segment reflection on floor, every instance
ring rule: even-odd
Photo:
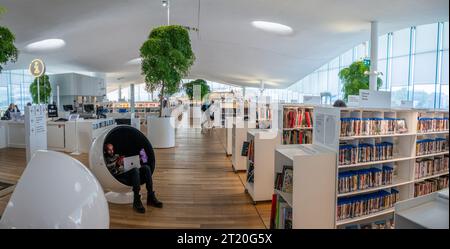
[[[164,203],[164,209],[148,208],[146,214],[138,214],[132,211],[131,205],[120,205],[110,204],[111,228],[267,228],[270,212],[270,203],[261,203],[254,206],[249,196],[245,193],[243,184],[245,175],[233,173],[230,158],[225,156],[223,144],[223,131],[219,129],[209,134],[201,134],[200,129],[179,128],[177,132],[177,148],[156,150],[157,166],[154,177],[155,188],[157,195]],[[25,167],[25,149],[0,149],[0,180],[17,182]],[[0,197],[0,214],[2,213],[10,196]],[[75,158],[88,166],[88,155],[82,155]]]

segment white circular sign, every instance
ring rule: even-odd
[[[45,66],[44,62],[40,59],[34,59],[31,63],[29,67],[30,74],[37,78],[37,77],[41,77],[45,72]]]

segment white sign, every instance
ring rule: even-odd
[[[27,162],[31,159],[32,155],[38,150],[47,150],[47,136],[46,111],[46,105],[35,105],[31,106],[25,106],[25,127],[26,149],[26,156]]]
[[[348,101],[347,105],[350,107],[355,107],[359,106],[360,98],[360,96],[358,95],[349,95],[348,97]]]
[[[360,105],[361,107],[372,108],[391,108],[391,92],[383,91],[382,91],[360,90]]]

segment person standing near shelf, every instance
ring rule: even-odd
[[[133,204],[133,208],[136,212],[141,213],[145,213],[145,208],[142,203],[140,193],[140,185],[144,183],[146,184],[147,194],[147,206],[153,206],[159,208],[163,208],[163,203],[158,200],[153,190],[152,171],[150,167],[142,161],[143,159],[141,158],[141,168],[134,168],[124,173],[124,157],[119,155],[120,154],[115,154],[114,146],[109,143],[105,145],[104,152],[104,156],[107,168],[116,179],[123,183],[127,185],[133,185],[132,189],[134,194]]]

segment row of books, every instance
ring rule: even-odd
[[[415,179],[418,179],[431,176],[445,172],[448,172],[449,168],[449,158],[447,155],[443,157],[437,157],[433,159],[431,158],[419,160],[416,161],[415,166]]]
[[[311,130],[284,130],[283,133],[283,144],[310,144],[312,143],[312,139],[313,131]]]
[[[448,139],[442,138],[437,138],[433,139],[425,139],[417,140],[416,143],[416,155],[418,156],[436,153],[447,151],[449,150],[449,146]]]
[[[449,130],[449,118],[432,118],[420,117],[418,118],[417,131],[420,132],[429,132],[444,131]]]
[[[298,128],[309,127],[313,127],[313,120],[312,111],[311,109],[295,108],[289,107],[291,108],[285,108],[283,112],[283,128]]]
[[[416,197],[433,193],[434,192],[441,190],[445,188],[448,188],[448,182],[449,178],[448,175],[446,176],[442,176],[438,178],[430,179],[428,179],[422,182],[416,183],[415,182],[414,189],[414,196]]]
[[[395,227],[394,218],[392,217],[388,219],[386,219],[380,220],[368,223],[356,224],[355,224],[348,225],[342,228],[346,229],[394,229]]]
[[[254,144],[254,140],[250,140],[249,143],[248,147],[248,151],[247,155],[248,159],[250,162],[254,162],[255,153],[254,146],[255,148]]]
[[[272,207],[270,224],[270,228],[273,229],[292,229],[292,216],[293,218],[292,208],[279,196],[275,194],[272,199]]]
[[[280,191],[288,193],[292,193],[293,183],[293,167],[289,165],[284,165],[282,171],[283,172],[277,172],[275,176],[275,189],[279,190]]]
[[[391,184],[393,183],[394,169],[390,166],[383,166],[382,169],[377,168],[373,168],[357,170],[344,172],[340,172],[338,176],[338,193],[345,193],[368,189],[370,188],[374,188]]]
[[[392,208],[399,199],[399,193],[396,189],[392,189],[389,191],[384,190],[368,194],[351,197],[344,197],[338,199],[337,210],[337,220],[343,220],[362,216]]]
[[[351,144],[339,144],[339,165],[348,165],[353,164],[391,159],[393,156],[393,143],[387,142],[382,142],[374,144],[365,143],[361,143],[357,145]]]
[[[376,135],[384,135],[391,134],[404,133],[408,132],[408,131],[405,119],[391,118],[341,118],[341,123],[340,136],[343,137],[353,136]]]

